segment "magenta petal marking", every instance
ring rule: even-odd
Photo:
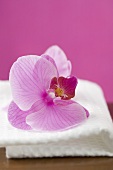
[[[77,103],[68,101],[70,102],[69,103],[66,101],[60,100],[58,101],[56,101],[55,105],[50,106],[46,106],[46,105],[41,109],[38,112],[28,115],[26,119],[28,125],[29,124],[34,130],[41,131],[60,131],[68,129],[74,127],[78,125],[87,119],[86,112],[84,108],[80,105]],[[59,102],[61,101],[61,103]]]
[[[64,94],[68,97],[62,97],[62,99],[70,99],[74,97],[75,95],[75,89],[77,85],[77,78],[73,76],[68,78],[60,77],[58,79],[58,83],[60,87],[60,88],[64,90]]]
[[[58,70],[60,76],[64,76],[65,77],[70,76],[72,67],[71,68],[71,63],[68,59],[67,61],[67,58],[65,54],[61,48],[55,45],[50,47],[46,50],[45,54],[46,54],[53,58],[57,66]]]

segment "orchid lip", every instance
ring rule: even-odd
[[[66,77],[68,78],[62,77],[60,77],[56,78],[58,77],[53,77],[50,84],[50,89],[54,89],[55,93],[56,98],[57,97],[61,97],[62,100],[68,100],[74,97],[75,95],[75,89],[77,85],[77,78],[73,76],[71,77]]]

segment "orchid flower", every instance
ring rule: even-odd
[[[9,107],[8,112],[8,119],[11,124],[12,125],[17,128],[25,130],[36,130],[40,132],[47,131],[60,131],[68,129],[76,126],[80,124],[88,118],[89,113],[86,109],[76,102],[70,99],[75,96],[75,89],[77,85],[77,78],[73,76],[67,77],[63,77],[64,74],[69,75],[71,69],[64,71],[65,69],[62,71],[57,68],[58,63],[53,60],[49,55],[43,54],[45,55],[39,56],[32,55],[28,56],[19,57],[13,65],[10,71],[9,81],[10,81],[11,88],[13,99]],[[68,63],[66,67],[68,67],[69,61],[66,59],[64,64]]]

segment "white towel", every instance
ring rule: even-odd
[[[85,107],[89,111],[90,115],[87,121],[76,127],[65,131],[59,132],[46,133],[32,132],[27,131],[19,130],[15,128],[10,125],[7,119],[7,111],[0,109],[0,147],[6,147],[6,154],[7,158],[13,158],[38,157],[69,156],[113,156],[113,125],[112,120],[105,101],[102,90],[97,84],[87,81],[83,80],[79,80],[79,82],[76,91],[76,95],[74,99],[76,101]],[[0,81],[0,107],[8,103],[11,99],[10,87],[8,81]]]

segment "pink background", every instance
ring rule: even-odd
[[[66,54],[73,64],[73,74],[77,74],[77,77],[94,81],[101,85],[104,91],[107,101],[113,101],[113,0],[9,0],[0,0],[0,79],[8,79],[8,73],[10,68],[12,64],[18,56],[29,54],[41,54],[51,45],[56,44],[62,47]]]

